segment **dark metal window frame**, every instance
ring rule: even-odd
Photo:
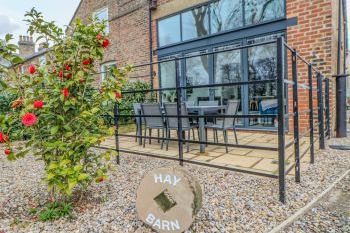
[[[186,43],[215,36],[232,32],[239,31],[243,29],[246,29],[255,27],[261,25],[269,24],[274,22],[283,20],[287,20],[286,0],[283,0],[284,8],[284,14],[282,17],[270,20],[265,21],[260,23],[252,24],[246,24],[245,9],[245,0],[242,0],[242,20],[243,26],[228,30],[227,30],[220,32],[215,33],[211,34],[211,9],[210,5],[215,2],[219,1],[221,0],[210,0],[210,1],[203,3],[197,4],[193,6],[177,12],[175,12],[166,16],[159,18],[156,20],[157,24],[157,45],[158,49],[166,48],[171,46],[175,46],[184,43]],[[209,25],[209,35],[183,41],[182,26],[182,14],[191,10],[199,8],[204,6],[207,6],[209,10],[208,9]],[[168,44],[163,46],[160,46],[159,41],[159,21],[175,16],[179,14],[180,20],[180,42]]]
[[[159,57],[159,61],[160,60],[165,57],[177,55],[184,56],[189,53],[207,50],[209,53],[213,51],[214,48],[235,44],[246,45],[248,40],[252,39],[281,33],[287,40],[286,30],[281,30],[252,36],[246,38],[242,38],[237,40],[221,42],[203,46],[191,48],[162,56]],[[241,68],[242,76],[241,81],[248,81],[249,76],[248,71],[248,49],[247,48],[240,50],[241,56]],[[242,85],[241,89],[242,107],[242,114],[247,115],[249,114],[248,101],[249,103],[249,87],[246,85]],[[255,126],[249,126],[249,118],[243,119],[242,124],[238,124],[237,128],[252,130],[277,131],[277,127]],[[215,79],[214,75],[214,55],[208,55],[209,71],[209,84],[213,84]],[[186,75],[186,69],[185,71],[186,63],[186,59],[180,60],[181,66],[180,74],[181,78],[181,82],[183,82]],[[159,81],[160,87],[162,82],[161,79],[161,69],[160,65],[158,69],[159,77]],[[214,100],[213,92],[209,92],[209,99]],[[288,92],[285,93],[286,99],[288,99]],[[288,130],[288,124],[286,124],[286,130]],[[186,96],[185,92],[182,96]],[[182,90],[184,92],[187,90]]]

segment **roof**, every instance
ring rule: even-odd
[[[43,49],[39,51],[32,54],[23,58],[25,59],[23,60],[27,61],[43,55],[47,53],[50,49]]]
[[[75,18],[79,8],[80,8],[81,5],[83,1],[84,0],[80,0],[79,4],[76,9],[71,19],[72,20],[70,20],[68,25],[71,25],[74,19]]]

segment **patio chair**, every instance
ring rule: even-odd
[[[169,140],[171,136],[171,130],[178,130],[178,118],[176,117],[167,117],[169,116],[173,116],[177,115],[177,104],[175,103],[165,103],[164,106],[165,110],[166,122],[166,150],[168,150]],[[183,132],[187,131],[188,135],[187,136],[187,140],[190,140],[191,134],[191,129],[192,131],[194,140],[195,138],[194,128],[198,128],[198,124],[191,124],[189,118],[187,117],[183,117],[182,120],[182,128]],[[181,105],[181,115],[188,115],[187,109],[184,102]],[[189,152],[189,142],[187,142],[187,152]]]
[[[143,117],[145,125],[144,133],[144,137],[145,137],[146,137],[147,131],[148,128],[149,132],[149,137],[152,137],[152,129],[157,129],[158,131],[158,142],[160,142],[159,135],[159,130],[162,130],[162,138],[161,149],[163,149],[164,137],[164,130],[165,128],[164,121],[161,109],[160,104],[156,103],[149,103],[145,104],[141,104],[141,109],[142,115],[146,115]],[[143,143],[143,147],[145,147],[145,143],[146,139],[144,138]],[[151,144],[151,138],[149,138],[149,144]],[[154,117],[150,117],[151,114],[151,116],[156,116]]]
[[[238,140],[235,126],[236,118],[234,117],[226,117],[228,118],[224,118],[222,122],[219,122],[215,124],[209,124],[205,125],[206,137],[207,135],[207,129],[213,129],[214,141],[215,143],[215,138],[216,136],[216,141],[218,141],[217,130],[223,131],[223,134],[226,146],[226,152],[228,152],[228,146],[227,148],[228,141],[228,137],[227,135],[228,129],[233,129],[235,137],[236,143],[237,144],[238,144]],[[238,110],[240,102],[239,100],[229,100],[227,104],[226,109],[225,116],[230,116],[237,115]]]

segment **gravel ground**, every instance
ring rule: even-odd
[[[289,233],[298,232],[327,232],[331,233],[340,232],[350,232],[350,174],[339,183],[338,183],[336,187],[327,195],[313,208],[306,214],[302,218],[295,222],[283,232]]]
[[[110,173],[110,179],[102,184],[90,187],[83,201],[75,205],[75,219],[63,219],[50,223],[38,222],[28,214],[30,208],[43,204],[48,198],[45,185],[41,182],[42,164],[31,156],[14,162],[9,162],[4,159],[0,158],[0,232],[80,232],[84,233],[111,232],[153,232],[137,219],[135,207],[136,191],[142,177],[150,170],[165,166],[173,166],[175,162],[159,160],[132,155],[123,155],[122,165]],[[350,160],[349,151],[324,150],[316,155],[316,164],[308,166],[302,166],[302,180],[301,184],[296,184],[293,177],[287,177],[287,204],[283,205],[278,200],[278,180],[190,165],[186,165],[184,169],[197,178],[200,182],[204,189],[204,195],[203,206],[189,232],[265,232],[273,228],[314,198],[347,170],[350,166]],[[350,137],[340,141],[329,142],[350,144]],[[339,226],[340,232],[343,226]],[[299,232],[292,229],[291,232]]]

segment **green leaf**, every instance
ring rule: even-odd
[[[79,181],[86,180],[89,176],[89,175],[85,173],[81,173],[80,175],[79,173],[78,180]]]
[[[74,168],[74,171],[78,171],[82,170],[83,167],[80,163],[78,166],[77,164]]]
[[[71,161],[67,159],[65,159],[60,162],[60,167],[66,166],[66,165],[71,163]]]
[[[58,131],[59,130],[59,126],[55,126],[53,127],[52,127],[50,131],[51,133],[51,135],[55,135]]]
[[[13,35],[11,34],[6,34],[5,37],[5,41],[8,42],[13,39]]]
[[[47,180],[51,180],[56,176],[52,173],[48,173],[47,176]]]
[[[48,169],[51,170],[58,168],[58,164],[53,162],[49,165]]]
[[[12,59],[12,63],[17,64],[23,62],[23,59],[17,56]]]

